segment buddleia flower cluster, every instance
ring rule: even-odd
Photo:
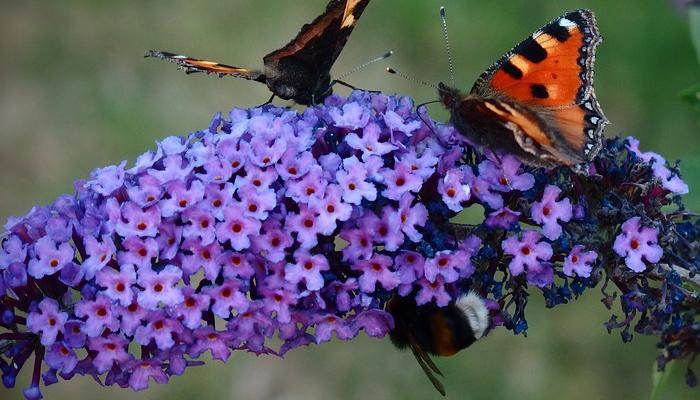
[[[491,314],[491,329],[504,328],[520,333],[528,329],[525,311],[530,292],[542,292],[549,307],[564,303],[598,286],[608,307],[617,308],[607,326],[630,340],[632,331],[659,336],[661,368],[670,359],[692,359],[700,352],[697,283],[699,225],[697,216],[686,211],[677,195],[688,191],[676,168],[668,165],[660,155],[641,151],[635,139],[607,139],[599,156],[582,175],[563,167],[551,170],[526,167],[513,157],[474,147],[449,125],[435,122],[409,98],[356,91],[347,99],[334,95],[302,112],[269,105],[215,116],[207,128],[184,137],[167,137],[128,168],[125,163],[95,170],[89,180],[75,183],[75,194],[60,196],[51,206],[35,207],[25,216],[8,220],[0,247],[0,366],[5,387],[12,387],[20,369],[33,362],[32,385],[23,391],[28,400],[41,398],[40,385],[87,374],[103,384],[144,390],[152,379],[159,384],[197,364],[205,351],[225,363],[233,349],[282,356],[293,348],[336,338],[349,340],[362,331],[373,337],[384,337],[394,325],[383,305],[393,296],[412,296],[419,305],[433,302],[442,307],[470,290],[486,298]],[[459,215],[464,209],[482,206],[484,219],[465,222]]]

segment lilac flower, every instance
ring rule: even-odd
[[[639,147],[640,141],[631,137],[627,137],[628,144],[626,147],[632,151],[643,160],[648,163],[652,163],[652,169],[656,177],[660,179],[664,188],[674,193],[681,194],[685,194],[689,192],[688,186],[677,174],[673,174],[665,165],[667,161],[660,155],[650,151],[646,152],[640,152]]]
[[[216,230],[217,239],[221,242],[229,241],[232,248],[237,251],[242,250],[250,246],[250,237],[258,234],[261,227],[261,223],[259,219],[244,216],[244,208],[240,205],[229,205],[223,212],[224,217],[223,222],[217,223]]]
[[[382,255],[376,255],[369,259],[364,261],[358,261],[352,268],[363,272],[359,279],[360,289],[367,293],[371,293],[375,291],[375,286],[378,284],[385,289],[394,289],[400,282],[398,276],[390,270],[393,262],[390,257]]]
[[[60,371],[63,374],[70,374],[76,366],[78,362],[78,358],[74,351],[68,348],[61,343],[57,342],[49,346],[48,347],[45,359],[48,366],[53,369]]]
[[[5,384],[12,382],[32,353],[37,365],[25,397],[40,398],[39,384],[89,374],[102,384],[144,389],[152,376],[158,384],[194,365],[208,349],[215,359],[227,360],[233,349],[280,356],[296,347],[327,341],[334,335],[349,340],[362,331],[379,338],[391,329],[392,316],[383,307],[391,296],[412,296],[418,305],[444,306],[470,290],[487,297],[492,324],[521,334],[527,327],[526,308],[530,295],[542,293],[548,307],[565,303],[604,281],[604,304],[621,301],[624,322],[611,319],[606,327],[661,335],[662,361],[677,358],[692,359],[698,355],[694,295],[687,286],[698,271],[700,223],[672,194],[685,190],[678,171],[659,156],[640,152],[634,140],[609,139],[585,175],[565,167],[550,169],[527,167],[511,155],[488,155],[457,139],[455,128],[429,120],[423,107],[418,115],[410,98],[355,92],[347,99],[335,95],[301,113],[268,105],[249,110],[233,109],[226,118],[217,113],[206,128],[185,138],[169,137],[139,158],[130,170],[123,164],[94,171],[90,181],[76,183],[76,195],[59,197],[51,206],[33,207],[26,216],[9,220],[0,241],[0,340],[10,348],[0,355]],[[469,208],[470,225],[458,223],[457,213]],[[545,239],[530,227],[541,223]],[[608,286],[615,286],[616,297],[606,295]],[[472,220],[483,211],[483,221]],[[43,362],[50,368],[40,375]],[[647,269],[643,259],[656,266]]]
[[[503,207],[488,214],[488,216],[485,221],[486,225],[492,228],[511,229],[515,225],[517,225],[520,217],[521,213],[512,210],[506,207]]]
[[[362,155],[361,157],[363,161],[367,160],[371,155],[381,156],[397,149],[397,146],[384,142],[379,142],[379,136],[381,132],[381,128],[376,123],[370,123],[364,127],[362,138],[361,138],[354,132],[349,134],[346,138],[346,143],[353,148],[362,151]]]
[[[27,270],[28,274],[35,278],[39,279],[46,275],[53,275],[60,271],[72,258],[74,250],[69,243],[64,243],[58,244],[46,236],[38,240],[35,247],[37,257],[30,260]]]
[[[508,192],[512,190],[526,191],[533,187],[535,181],[533,175],[529,173],[520,173],[523,164],[513,156],[507,155],[501,158],[501,164],[499,165],[494,162],[487,160],[479,164],[479,175],[492,184],[494,189],[503,192]]]
[[[598,254],[594,251],[582,252],[585,246],[576,244],[566,258],[562,268],[564,273],[569,276],[573,276],[573,272],[582,277],[589,277],[591,273],[592,267],[588,264],[595,262],[598,256]]]
[[[351,204],[359,205],[363,198],[369,201],[374,201],[377,196],[377,190],[374,184],[367,181],[369,174],[366,166],[362,164],[355,158],[348,158],[343,161],[344,170],[339,170],[335,176],[343,191],[342,199]]]
[[[31,312],[27,317],[26,325],[29,330],[35,333],[41,333],[41,344],[45,346],[53,345],[59,333],[64,332],[66,322],[68,318],[68,314],[64,312],[59,312],[58,303],[54,300],[49,298],[41,301],[38,306],[39,310]]]
[[[132,288],[136,283],[136,273],[133,265],[127,264],[122,266],[120,271],[109,268],[105,268],[97,271],[95,278],[97,284],[105,288],[104,294],[114,301],[124,306],[127,306],[132,303],[134,294]]]
[[[563,191],[557,187],[549,184],[545,189],[540,202],[534,202],[532,205],[532,217],[534,221],[543,225],[543,233],[545,237],[551,240],[557,239],[562,234],[562,228],[558,223],[558,221],[568,222],[572,216],[572,207],[568,198],[565,198],[560,201],[556,200]]]
[[[104,236],[101,242],[91,236],[86,236],[84,242],[86,251],[89,257],[83,261],[82,265],[85,272],[85,279],[91,279],[95,274],[95,272],[103,268],[112,258],[116,251],[116,248],[113,242],[109,236]]]
[[[168,318],[165,312],[161,310],[157,310],[150,314],[147,320],[147,324],[138,327],[134,334],[134,340],[142,345],[149,345],[152,339],[159,350],[168,350],[176,343],[173,338],[173,334],[179,334],[183,332],[183,327],[179,321],[172,318]]]
[[[133,360],[133,356],[127,352],[128,340],[124,337],[116,334],[112,334],[106,337],[97,337],[89,339],[89,349],[97,353],[93,361],[98,373],[102,373],[108,371],[116,363],[122,365],[129,361]]]
[[[307,289],[312,291],[322,289],[324,281],[320,271],[326,271],[330,269],[328,261],[323,255],[319,254],[312,255],[306,251],[302,250],[298,250],[294,255],[297,264],[288,264],[285,270],[285,279],[291,283],[297,284],[303,280]]]
[[[388,168],[384,169],[381,173],[384,178],[387,188],[381,193],[386,197],[393,200],[398,200],[405,194],[412,192],[417,192],[421,187],[423,183],[419,176],[414,175],[410,166],[402,163],[397,163],[392,169]]]
[[[540,242],[541,237],[539,233],[533,230],[526,230],[522,235],[522,239],[515,235],[509,237],[502,242],[503,250],[513,257],[508,266],[508,268],[513,275],[519,275],[526,271],[538,272],[543,268],[542,261],[547,261],[552,257],[553,253],[552,246],[548,243],[544,242]]]
[[[138,294],[138,303],[143,307],[147,309],[154,310],[158,308],[160,303],[166,306],[173,306],[183,301],[183,296],[179,287],[174,287],[182,277],[182,270],[173,265],[169,265],[164,267],[161,271],[157,272],[147,268],[139,269],[137,282],[144,290]]]
[[[461,203],[470,200],[471,190],[468,184],[462,183],[466,178],[466,174],[461,170],[450,170],[444,179],[439,182],[438,187],[438,192],[443,195],[443,200],[452,211],[458,212],[462,210]]]
[[[212,358],[226,362],[230,356],[231,352],[226,342],[232,340],[234,336],[233,332],[227,331],[218,332],[211,326],[205,326],[194,331],[195,344],[190,350],[188,355],[195,358],[200,356],[204,351],[209,350],[211,351]]]
[[[655,263],[659,262],[663,254],[663,250],[657,243],[659,232],[657,228],[652,228],[641,226],[641,217],[634,217],[622,224],[621,228],[622,232],[616,238],[613,247],[615,251],[619,256],[624,257],[627,267],[636,272],[641,272],[645,270],[646,266],[642,260],[644,258],[651,263]]]
[[[469,261],[466,253],[460,251],[454,252],[445,250],[435,254],[435,257],[427,260],[424,265],[425,277],[430,283],[434,282],[438,276],[442,276],[446,283],[451,283],[456,281],[462,275],[462,271],[471,267],[471,271],[465,275],[470,275],[474,268]]]
[[[112,309],[112,301],[109,297],[100,294],[96,296],[94,300],[83,299],[78,301],[75,306],[75,316],[87,318],[83,327],[83,332],[90,337],[96,337],[102,334],[105,328],[114,331],[119,329],[120,323]]]
[[[433,301],[439,306],[443,307],[450,303],[451,297],[446,289],[444,279],[441,275],[438,275],[433,283],[424,278],[417,280],[416,283],[419,288],[416,297],[416,304],[421,305]]]

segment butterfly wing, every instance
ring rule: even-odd
[[[537,148],[549,154],[555,163],[569,165],[590,161],[597,153],[601,145],[602,130],[607,123],[593,90],[593,68],[596,47],[603,40],[597,28],[593,12],[589,10],[576,10],[563,15],[546,25],[508,52],[482,74],[472,87],[471,94],[475,97],[500,101],[510,110],[506,112],[498,112],[499,117],[517,128],[514,132],[515,140],[523,143],[534,141]],[[508,104],[529,106],[532,112],[523,111],[523,107],[508,107]]]
[[[214,62],[206,61],[172,53],[159,51],[149,50],[144,57],[154,57],[170,61],[178,65],[188,74],[200,72],[208,74],[216,74],[219,76],[233,76],[261,82],[265,82],[265,77],[262,73],[245,69]]]
[[[301,104],[316,104],[332,92],[330,85],[330,70],[346,43],[357,21],[370,0],[331,0],[324,12],[311,23],[303,26],[297,36],[285,46],[266,55],[263,60],[268,70],[267,74],[271,81],[271,90],[280,97],[287,99],[291,98]]]

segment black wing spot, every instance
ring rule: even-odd
[[[536,41],[532,37],[528,37],[528,38],[519,44],[514,50],[515,53],[521,55],[529,61],[534,63],[538,63],[546,59],[547,55],[547,51]]]
[[[558,41],[561,43],[566,42],[571,36],[569,29],[563,26],[559,25],[558,25],[547,31],[545,33],[553,37]]]
[[[524,76],[521,70],[509,61],[508,61],[504,63],[502,68],[503,72],[504,72],[510,76],[515,79],[520,79]]]
[[[540,84],[532,84],[531,86],[530,84],[531,93],[533,97],[541,99],[545,99],[549,98],[549,95],[547,90],[545,86]]]

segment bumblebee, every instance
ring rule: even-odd
[[[429,355],[440,356],[450,356],[469,346],[484,335],[489,326],[489,311],[482,297],[473,292],[468,292],[444,307],[440,307],[433,303],[418,306],[413,296],[404,297],[396,296],[389,299],[385,308],[394,318],[394,328],[389,333],[392,343],[401,350],[410,348],[417,361],[436,389],[444,396],[445,392],[444,387],[435,374],[444,376],[431,359]]]

